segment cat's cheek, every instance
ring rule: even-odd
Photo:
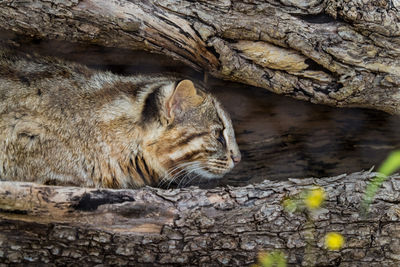
[[[228,171],[232,170],[234,168],[235,164],[233,161],[234,160],[229,160],[228,166],[229,170]]]
[[[162,157],[160,158],[159,156],[159,161],[155,164],[157,164],[159,169],[163,170],[164,172],[173,167],[174,163],[169,157]]]

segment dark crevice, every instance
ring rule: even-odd
[[[314,91],[322,93],[326,95],[329,95],[330,92],[332,92],[331,88],[326,88],[324,89],[320,88],[316,88],[315,86]]]
[[[300,88],[296,87],[294,87],[292,92],[291,92],[287,95],[291,95],[296,96],[300,93],[301,93],[306,96],[312,98],[313,96],[312,94]]]
[[[205,46],[205,47],[209,53],[210,53],[215,56],[215,58],[219,59],[220,55],[215,49],[213,46]],[[194,32],[195,30],[196,35],[201,39],[201,36],[199,32],[193,27],[192,28]],[[199,55],[206,61],[208,61],[208,59],[202,55]],[[206,41],[205,41],[206,43],[208,42]]]
[[[25,210],[14,210],[16,209],[10,210],[4,209],[0,209],[0,213],[7,213],[11,214],[26,215],[28,212]]]
[[[326,88],[322,88],[314,87],[314,91],[323,93],[324,94],[329,96],[329,93],[334,92],[338,92],[343,86],[343,84],[336,82],[331,82]]]
[[[293,15],[307,22],[317,24],[323,24],[327,23],[336,22],[336,20],[332,17],[324,13],[319,13],[321,14],[316,14],[298,15]]]
[[[219,59],[220,55],[215,49],[214,46],[207,46],[206,49],[218,59]]]
[[[219,39],[221,39],[225,42],[231,44],[235,44],[239,42],[240,41],[259,41],[258,39],[256,40],[248,39],[244,39],[244,38],[240,40],[230,38],[230,37],[223,36],[223,40],[222,38]],[[234,50],[236,50],[235,48]]]
[[[78,202],[72,206],[75,210],[88,211],[92,211],[96,210],[100,206],[106,204],[110,204],[121,203],[129,201],[131,202],[136,200],[133,197],[125,195],[121,195],[121,193],[114,192],[105,190],[99,190],[83,194],[82,196],[74,197],[71,202]]]
[[[269,81],[271,81],[269,80],[273,77],[268,74],[270,73],[265,72],[262,76],[263,79]]]
[[[178,53],[172,50],[167,46],[166,45],[166,50],[176,53],[183,58],[187,57],[186,59],[190,61],[192,64],[197,65],[199,64],[194,60],[197,56],[194,52],[189,50],[184,46],[176,40],[172,38],[172,37],[162,33],[159,33],[159,36],[172,43],[173,46],[178,47],[188,55],[181,55],[184,54],[180,52]]]
[[[182,34],[188,38],[193,39],[193,38],[189,33],[184,31],[180,26],[169,20],[164,18],[165,17],[159,16],[156,14],[154,14],[155,16],[167,24],[175,28]]]
[[[332,92],[338,92],[342,87],[343,89],[343,84],[342,84],[338,82],[334,82],[330,83],[326,89],[316,89],[316,91],[321,92],[327,95]]]
[[[340,23],[344,22],[342,23],[346,22],[341,18],[340,17],[334,18],[328,14],[324,13],[321,13],[317,14],[310,14],[304,15],[292,14],[292,16],[296,17],[305,21],[309,23],[318,24],[336,23],[340,22]]]
[[[342,88],[343,88],[344,85],[340,83],[335,83],[336,87],[335,86],[336,91],[337,91]]]
[[[318,63],[310,58],[307,58],[305,61],[305,62],[308,66],[305,70],[322,71],[333,76],[334,76],[334,73],[333,73],[329,70]]]

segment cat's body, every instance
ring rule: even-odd
[[[188,80],[183,80],[176,77],[151,75],[126,77],[89,69],[83,66],[53,59],[28,56],[16,56],[0,50],[0,179],[19,181],[29,181],[47,184],[119,188],[131,188],[159,184],[163,179],[167,181],[186,175],[202,176],[209,178],[221,177],[227,172],[241,159],[229,117],[212,96]]]

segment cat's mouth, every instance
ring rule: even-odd
[[[216,179],[221,178],[230,171],[231,171],[234,166],[233,162],[229,162],[224,160],[212,159],[210,160],[209,160],[205,163],[203,168],[199,168],[196,172],[198,174],[202,177],[208,179]]]

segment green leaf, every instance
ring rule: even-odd
[[[384,175],[388,176],[392,174],[398,169],[400,168],[400,150],[399,150],[392,152],[388,157],[383,163],[378,170],[378,172]]]
[[[297,209],[297,204],[295,200],[290,199],[286,199],[283,201],[283,205],[286,211],[292,213],[294,213]]]
[[[383,183],[387,178],[390,175],[400,168],[400,149],[392,152],[382,164],[378,170],[377,176],[372,179],[368,184],[363,198],[363,202],[361,206],[363,214],[366,214],[369,208],[369,206],[372,202],[376,194]]]
[[[277,251],[273,251],[273,252],[266,254],[261,255],[259,258],[260,264],[261,262],[262,267],[275,267],[273,266],[280,267],[286,267],[287,265],[285,254],[282,252]]]
[[[262,266],[263,267],[273,267],[274,262],[272,257],[271,254],[267,254],[267,255],[260,257],[260,262]]]

